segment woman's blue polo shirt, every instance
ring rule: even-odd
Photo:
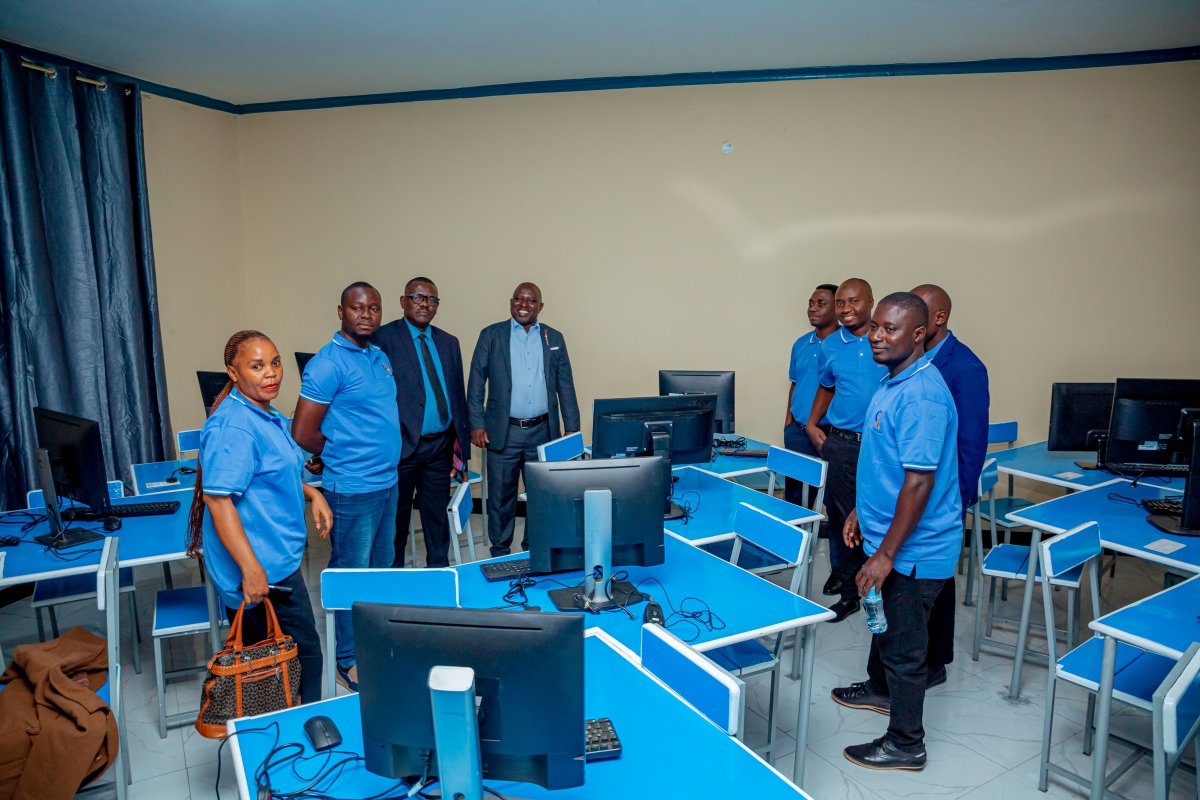
[[[280,581],[299,569],[307,534],[302,478],[304,456],[287,431],[287,419],[273,408],[268,412],[246,399],[235,388],[213,413],[202,428],[199,454],[204,495],[231,497],[253,551],[271,583]],[[242,602],[242,592],[236,588],[242,581],[241,570],[223,545],[213,525],[211,515],[206,508],[203,523],[203,543],[206,567],[215,587],[227,606],[235,608]]]

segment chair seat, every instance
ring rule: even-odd
[[[1029,546],[1002,544],[992,549],[984,558],[983,569],[984,575],[1015,580],[1025,580],[1030,550]],[[1051,579],[1051,584],[1079,588],[1084,564],[1081,564]],[[1037,563],[1034,580],[1041,582],[1042,576],[1040,563]]]
[[[773,652],[768,648],[755,640],[750,640],[707,651],[703,654],[723,668],[735,674],[754,667],[774,664],[775,658]]]
[[[61,578],[44,579],[36,582],[32,600],[34,608],[94,598],[96,594],[97,579],[94,573],[74,575]],[[122,593],[134,591],[133,568],[127,567],[119,569],[119,586]]]
[[[1113,697],[1150,712],[1153,706],[1153,694],[1175,665],[1175,661],[1166,657],[1145,651],[1132,645],[1118,642],[1114,678]],[[1095,636],[1058,660],[1056,667],[1056,676],[1091,691],[1098,691],[1103,655],[1103,638]]]
[[[153,638],[205,632],[209,629],[209,616],[205,586],[157,591],[156,595],[154,620],[152,632]],[[223,604],[218,601],[217,606],[220,623],[226,621]]]
[[[1024,523],[1017,523],[1006,520],[1006,515],[1034,505],[1032,501],[1023,498],[1013,497],[995,498],[996,525],[1004,527],[1020,527]],[[984,521],[991,521],[990,511],[991,507],[989,503],[981,500],[978,506],[980,519]]]

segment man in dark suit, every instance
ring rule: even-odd
[[[404,566],[415,489],[418,499],[425,542],[427,567],[448,567],[449,523],[446,507],[449,497],[456,439],[465,465],[471,451],[462,357],[458,338],[430,324],[440,306],[435,284],[427,278],[419,277],[408,282],[401,300],[404,317],[379,328],[372,341],[386,354],[394,369],[402,441],[393,568]]]
[[[510,301],[511,319],[483,328],[474,350],[468,385],[468,409],[472,443],[489,451],[487,462],[488,494],[488,531],[493,557],[509,554],[514,535],[518,485],[526,461],[537,461],[537,446],[580,429],[580,416],[566,343],[561,333],[537,321],[543,306],[541,291],[534,283],[520,283]],[[522,548],[529,550],[527,539]]]

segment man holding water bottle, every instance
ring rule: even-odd
[[[846,759],[872,769],[923,770],[926,760],[922,719],[927,676],[928,618],[938,596],[954,572],[961,543],[962,506],[958,488],[957,411],[944,379],[923,352],[929,309],[919,296],[904,292],[885,297],[873,313],[869,338],[874,360],[888,369],[867,409],[858,464],[856,508],[846,519],[843,534],[848,548],[861,542],[868,558],[856,577],[857,592],[865,601],[867,620],[873,634],[865,682],[832,690],[833,699],[840,704],[891,715],[885,735],[871,742],[844,748]]]

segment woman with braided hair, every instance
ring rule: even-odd
[[[200,454],[190,518],[188,554],[194,558],[203,553],[208,574],[231,619],[244,598],[247,605],[243,618],[243,645],[252,645],[267,638],[266,612],[260,602],[276,586],[270,599],[283,632],[296,642],[301,669],[300,696],[303,704],[321,699],[322,654],[309,595],[300,567],[306,539],[305,500],[311,502],[314,522],[320,537],[328,537],[333,516],[322,494],[301,481],[304,456],[288,432],[286,419],[269,404],[278,396],[283,371],[280,355],[270,339],[258,331],[239,331],[228,340],[223,357],[230,381],[219,395],[201,432]]]

